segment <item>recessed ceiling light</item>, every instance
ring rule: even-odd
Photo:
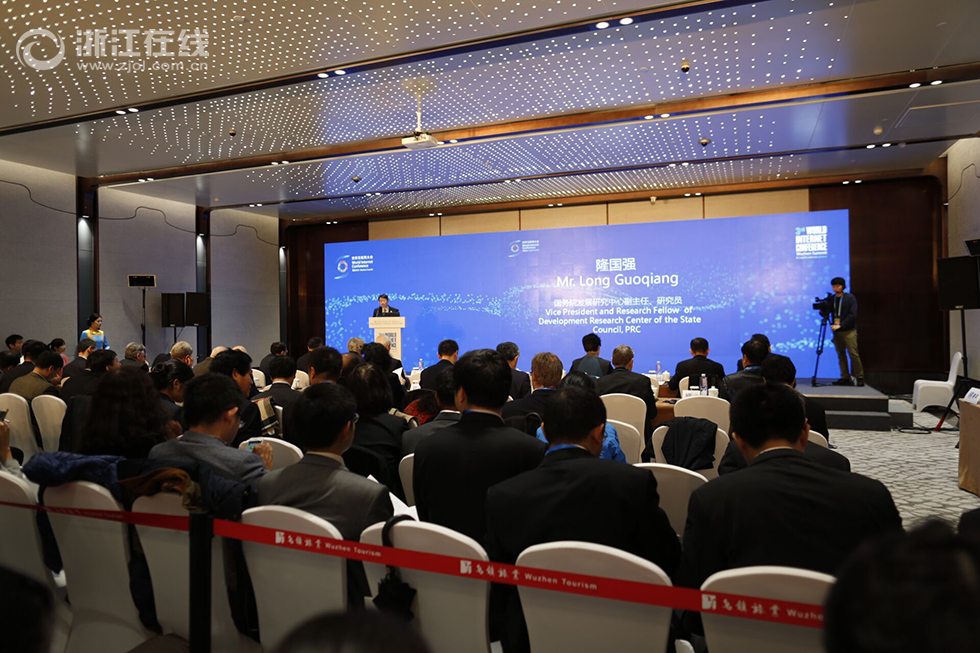
[[[336,75],[345,75],[346,73],[346,71],[341,69],[342,70],[338,70],[334,71]]]
[[[699,192],[698,192],[694,194],[696,195],[694,196],[700,196],[703,194]]]
[[[862,180],[855,180],[854,183],[857,184],[858,184],[862,183]]]
[[[154,181],[154,178],[148,178],[150,177],[146,178],[146,181]]]
[[[273,161],[272,160],[271,165],[277,165],[280,163],[277,161]]]
[[[690,197],[691,195],[691,193],[685,193],[684,197]]]
[[[435,215],[435,213],[430,213],[429,215],[430,217],[434,217]]]
[[[651,120],[655,117],[652,115],[646,115],[645,117],[644,115],[644,120]]]
[[[124,110],[116,110],[116,112],[114,113],[121,115],[126,115],[127,112]]]
[[[262,207],[264,205],[260,203],[259,203],[255,205],[258,207]]]
[[[686,161],[681,163],[682,166],[689,166],[690,164],[690,162],[686,162]]]
[[[666,118],[670,117],[670,114],[668,113],[663,113],[659,115],[662,118]]]
[[[845,185],[847,185],[851,182],[846,180],[842,182],[844,186]]]
[[[139,183],[140,181],[141,183],[146,181],[146,179],[142,178],[138,179]]]
[[[633,23],[634,19],[630,17],[626,17],[619,20],[619,24],[622,25],[629,25]]]
[[[456,139],[452,139],[448,142],[451,143],[456,143],[459,141]]]
[[[558,203],[556,206],[560,207],[564,205],[562,203]]]
[[[889,143],[885,143],[881,145],[883,146],[881,147],[885,148],[889,147],[893,144]]]
[[[139,111],[139,109],[134,107],[131,107],[127,109],[129,112],[134,113]]]
[[[672,168],[677,166],[677,164],[675,163],[671,163],[667,166]]]
[[[279,163],[284,164],[288,164],[289,162],[290,161],[284,160]]]
[[[944,82],[941,80],[935,80],[930,83],[930,85],[935,86],[942,84]]]
[[[317,77],[323,79],[323,78],[327,78],[329,76],[328,73],[322,72],[317,74]]]
[[[909,88],[917,88],[921,86],[921,83],[916,82],[909,85]]]
[[[549,204],[548,207],[553,207],[556,205],[552,204]]]
[[[607,22],[603,21],[596,24],[596,28],[601,30],[607,28],[611,25]]]

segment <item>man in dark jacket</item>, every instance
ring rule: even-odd
[[[455,340],[448,339],[440,342],[438,346],[437,353],[439,360],[436,364],[430,366],[421,371],[419,384],[422,389],[436,390],[437,379],[442,371],[456,363],[459,356],[459,347]]]
[[[646,415],[644,433],[647,451],[652,450],[650,440],[653,430],[653,424],[657,415],[656,399],[653,393],[650,379],[644,375],[633,372],[634,354],[633,350],[627,345],[620,345],[614,350],[612,358],[613,371],[597,380],[597,388],[600,395],[620,393],[633,395],[643,400],[646,405]]]
[[[516,366],[521,353],[519,348],[516,343],[510,342],[504,342],[497,345],[496,350],[508,363],[511,368],[512,381],[510,391],[510,397],[515,400],[520,399],[530,394],[532,390],[530,376],[525,372],[518,370]]]
[[[669,386],[673,391],[678,391],[680,382],[684,378],[690,378],[690,388],[698,387],[702,373],[707,376],[710,385],[717,385],[725,375],[723,364],[707,359],[710,352],[708,341],[704,338],[697,337],[691,340],[690,351],[692,358],[678,363],[674,373],[669,382]]]
[[[534,390],[524,398],[508,402],[503,406],[502,417],[506,420],[512,417],[523,417],[533,412],[543,416],[548,403],[562,377],[562,364],[559,358],[553,353],[543,352],[533,356],[531,370],[531,380]]]
[[[568,372],[582,371],[594,378],[600,378],[610,373],[614,366],[607,360],[600,357],[601,345],[601,340],[599,336],[593,333],[588,333],[583,337],[582,342],[585,352],[585,356],[574,360]]]
[[[764,383],[762,378],[761,365],[769,353],[765,344],[758,340],[749,340],[741,347],[743,369],[735,373],[725,376],[722,380],[720,392],[720,397],[731,402],[740,390],[747,387]]]
[[[841,277],[835,277],[831,282],[834,293],[834,303],[833,320],[831,327],[833,334],[833,340],[839,359],[841,377],[834,385],[852,385],[851,376],[855,377],[857,386],[864,386],[864,375],[863,366],[858,351],[856,322],[857,314],[857,302],[853,294],[844,292],[846,285],[845,280]],[[851,360],[851,370],[848,369],[848,353]]]

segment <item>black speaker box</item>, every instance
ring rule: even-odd
[[[186,295],[186,315],[185,326],[210,326],[210,300],[209,293],[189,292]]]
[[[942,259],[937,260],[940,309],[945,310],[974,309],[980,308],[980,257],[965,256]]]
[[[184,293],[161,293],[161,305],[162,327],[185,327]]]

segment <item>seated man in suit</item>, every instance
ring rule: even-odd
[[[419,442],[437,432],[447,427],[455,424],[460,420],[461,414],[456,408],[453,366],[448,366],[439,375],[435,392],[437,401],[440,411],[435,417],[418,427],[405,431],[402,436],[402,457],[414,453]]]
[[[678,363],[672,376],[669,381],[669,386],[673,391],[678,391],[680,382],[683,378],[690,378],[690,388],[699,387],[701,374],[706,374],[710,385],[718,385],[725,376],[723,365],[707,358],[710,352],[708,341],[704,338],[696,337],[690,342],[690,351],[692,358]]]
[[[193,345],[185,341],[177,341],[171,348],[169,354],[170,359],[177,360],[192,368],[194,367]]]
[[[267,383],[271,383],[271,374],[270,363],[276,358],[286,356],[287,350],[285,343],[279,342],[273,342],[270,346],[270,353],[263,357],[260,362],[258,368],[265,376]]]
[[[255,399],[272,398],[273,404],[284,409],[302,395],[291,387],[296,377],[296,363],[290,356],[275,356],[270,362],[268,367],[269,371],[267,377],[271,384],[267,390],[256,395]]]
[[[435,390],[436,386],[436,380],[441,372],[448,367],[452,366],[457,362],[459,355],[459,347],[456,341],[448,339],[440,342],[438,346],[437,354],[439,359],[437,363],[426,368],[420,373],[420,387],[423,389]]]
[[[399,317],[400,313],[398,309],[390,306],[389,303],[389,299],[387,294],[380,294],[378,298],[379,303],[379,307],[374,310],[373,317]]]
[[[343,366],[343,359],[340,353],[334,348],[320,346],[308,354],[309,365],[308,372],[310,379],[310,387],[325,383],[336,383],[340,377]],[[283,410],[283,438],[291,443],[296,444],[291,433],[291,417],[294,406],[290,402]]]
[[[652,451],[651,438],[653,430],[653,424],[657,416],[656,398],[653,393],[650,379],[644,375],[632,372],[634,360],[634,352],[628,345],[620,345],[614,350],[612,359],[613,371],[597,381],[597,389],[600,395],[619,393],[633,395],[643,400],[647,409],[644,423],[645,461],[649,456],[647,452]]]
[[[203,463],[211,467],[215,474],[240,483],[257,486],[260,479],[272,466],[273,454],[270,444],[264,443],[255,446],[252,451],[240,450],[231,445],[236,439],[241,419],[240,408],[242,399],[240,386],[226,375],[209,374],[190,380],[185,389],[183,414],[189,428],[180,439],[173,439],[154,446],[149,453],[150,459]]]
[[[124,359],[120,362],[123,367],[135,367],[147,372],[149,368],[146,362],[146,349],[144,345],[140,343],[133,342],[126,344]]]
[[[213,348],[208,357],[192,367],[195,376],[202,376],[210,372],[210,368],[213,361],[220,353],[228,350],[228,348],[223,346],[218,346]]]
[[[2,379],[3,374],[20,364],[20,360],[19,355],[9,350],[0,352],[0,379]]]
[[[231,446],[236,447],[247,439],[262,436],[261,414],[258,407],[249,398],[253,385],[253,379],[251,369],[251,358],[248,354],[238,350],[232,349],[220,353],[215,357],[210,367],[211,373],[230,377],[240,389],[242,395],[239,404],[241,420],[241,426]],[[191,423],[185,423],[189,428]]]
[[[743,365],[741,371],[725,376],[722,380],[719,397],[732,402],[741,389],[754,385],[759,385],[763,383],[761,367],[762,363],[768,355],[768,351],[764,343],[758,340],[748,340],[741,348]]]
[[[522,417],[533,412],[543,417],[547,405],[562,377],[562,364],[559,358],[553,353],[543,352],[533,356],[531,370],[531,383],[534,390],[524,398],[505,403],[502,412],[502,416],[505,420],[512,417]]]
[[[347,352],[355,354],[360,355],[363,347],[365,343],[364,339],[357,337],[353,337],[348,340],[347,347]]]
[[[80,341],[76,347],[76,358],[63,367],[62,378],[66,380],[72,377],[80,374],[88,367],[87,360],[90,355],[96,350],[96,342],[87,338]]]
[[[45,395],[60,396],[58,384],[63,366],[63,360],[59,354],[49,350],[41,353],[33,359],[34,367],[29,373],[14,380],[10,387],[9,392],[20,396],[30,402],[37,396]]]
[[[598,458],[603,446],[606,409],[598,395],[583,388],[566,387],[552,395],[544,414],[544,431],[550,447],[539,467],[493,486],[486,495],[487,520],[486,549],[491,560],[513,564],[524,549],[537,544],[566,540],[584,541],[614,547],[641,557],[659,566],[668,574],[673,573],[680,559],[680,543],[659,503],[656,478],[650,472]],[[508,652],[528,650],[527,636],[516,591],[510,590],[503,649]]]
[[[809,432],[802,401],[794,390],[782,384],[768,383],[745,388],[737,395],[731,409],[731,434],[749,465],[743,470],[717,478],[696,490],[691,496],[684,538],[683,560],[677,578],[677,584],[698,589],[713,572],[755,565],[790,566],[836,575],[845,559],[865,541],[903,528],[901,519],[887,487],[875,480],[820,465],[804,454]]]
[[[15,380],[27,375],[35,368],[34,360],[41,354],[49,350],[46,344],[36,340],[31,339],[24,341],[22,351],[24,362],[20,363],[6,372],[0,380],[0,394],[9,393],[11,386]]]
[[[512,381],[510,391],[510,397],[515,400],[523,398],[531,393],[531,381],[529,375],[525,372],[515,369],[521,352],[515,342],[504,342],[497,345],[496,350],[508,363],[511,368]]]
[[[401,360],[391,356],[391,350],[392,344],[390,338],[383,334],[379,334],[375,339],[375,343],[383,346],[389,355],[389,363],[387,371],[394,372],[397,370],[402,370],[401,374],[404,378],[403,364]],[[363,353],[363,345],[362,347],[362,355]]]
[[[88,368],[64,380],[60,396],[67,404],[72,398],[83,395],[90,395],[94,393],[98,383],[105,374],[121,367],[117,354],[111,349],[93,351],[86,360]]]
[[[318,337],[312,337],[308,340],[307,347],[307,352],[302,354],[297,360],[297,370],[309,373],[309,360],[312,353],[323,346],[323,340]],[[311,384],[312,382],[312,375],[311,377]]]
[[[453,368],[456,406],[463,414],[460,420],[419,442],[415,451],[414,474],[414,491],[420,519],[451,528],[480,542],[484,540],[486,524],[485,513],[486,493],[491,486],[537,466],[543,457],[546,446],[533,437],[504,425],[500,412],[507,399],[511,377],[508,363],[493,350],[483,349],[467,352]]]
[[[384,486],[349,471],[344,464],[342,454],[352,446],[357,418],[355,399],[349,390],[335,383],[325,383],[309,387],[293,405],[293,436],[307,454],[297,463],[267,474],[260,482],[258,496],[260,505],[281,505],[300,509],[322,518],[334,525],[346,540],[359,541],[362,530],[376,523],[388,521],[394,514],[388,490]],[[356,603],[369,593],[361,562],[348,560],[349,595]]]
[[[585,353],[584,357],[574,360],[568,372],[579,371],[585,372],[594,378],[600,378],[610,373],[614,366],[607,360],[600,358],[601,340],[599,336],[593,333],[589,333],[583,337],[582,342]]]

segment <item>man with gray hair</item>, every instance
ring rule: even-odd
[[[181,361],[190,367],[193,367],[193,347],[185,341],[178,341],[170,348],[170,358]]]
[[[613,370],[596,381],[598,391],[600,395],[619,393],[633,395],[643,400],[646,405],[646,414],[644,436],[647,446],[644,456],[648,457],[648,452],[652,451],[651,440],[653,425],[657,415],[656,399],[653,393],[650,379],[644,375],[633,372],[634,354],[632,348],[627,345],[620,345],[615,348],[611,361]]]
[[[391,363],[389,368],[387,371],[392,372],[401,369],[401,380],[403,385],[407,379],[404,373],[403,364],[401,360],[391,356]],[[390,339],[386,335],[380,334],[375,339],[375,343],[383,345],[390,354],[392,344]]]
[[[353,337],[348,340],[347,346],[349,353],[361,354],[363,348],[365,344],[365,340],[359,337]]]
[[[124,356],[126,357],[121,362],[122,367],[136,367],[145,371],[149,370],[146,360],[146,349],[143,344],[135,342],[131,342],[126,345]]]
[[[228,348],[223,346],[218,346],[213,348],[209,356],[193,367],[194,376],[202,376],[209,373],[211,364],[214,358],[221,353],[228,350]]]

